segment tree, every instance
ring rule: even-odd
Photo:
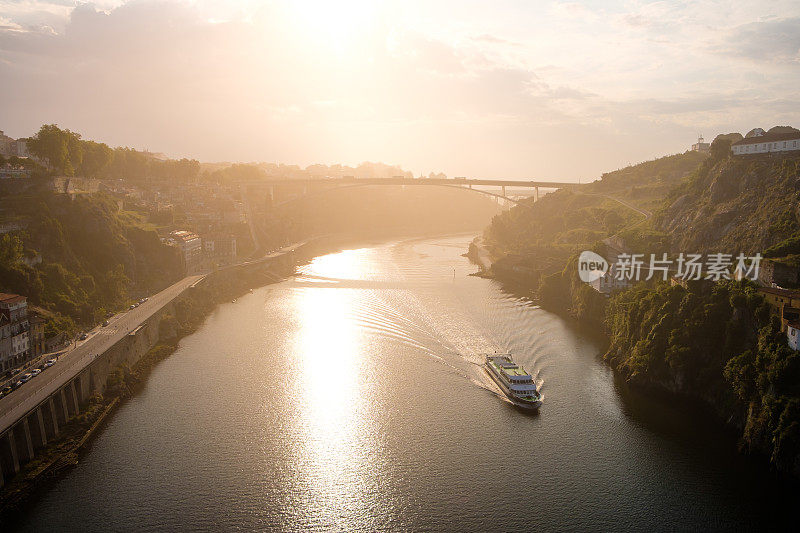
[[[45,161],[50,168],[61,171],[68,156],[68,151],[67,140],[62,131],[58,126],[54,124],[43,125],[37,133],[28,141],[28,150],[35,156]]]
[[[79,134],[67,130],[63,130],[53,123],[41,127],[37,134],[30,138],[27,143],[29,151],[34,155],[45,161],[50,168],[58,173],[73,175],[75,169],[80,167],[83,157],[83,147]]]
[[[720,161],[727,158],[731,155],[731,140],[724,138],[716,138],[712,143],[710,147],[710,152],[711,156],[714,161]]]
[[[9,234],[4,234],[0,240],[0,263],[7,265],[13,264],[17,262],[21,259],[23,252],[23,242],[18,236]]]
[[[80,175],[91,177],[99,177],[101,173],[108,171],[114,156],[114,152],[107,144],[90,141],[82,141],[83,149],[83,157],[82,162],[78,171]]]

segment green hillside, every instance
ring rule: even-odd
[[[154,292],[180,276],[180,261],[175,250],[162,244],[156,232],[146,227],[137,213],[121,211],[116,200],[104,194],[82,195],[73,198],[48,192],[40,192],[4,200],[14,202],[14,213],[28,224],[25,229],[5,234],[0,241],[0,290],[27,295],[31,303],[59,314],[59,326],[70,330],[73,324],[93,324],[108,311],[126,304],[131,295]],[[28,266],[22,259],[41,256],[41,263]]]

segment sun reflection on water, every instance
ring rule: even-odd
[[[296,467],[302,471],[302,504],[315,514],[312,520],[339,526],[351,525],[369,519],[359,510],[375,491],[369,488],[369,479],[375,475],[375,433],[370,411],[369,382],[366,378],[369,359],[367,339],[350,312],[365,295],[362,291],[347,289],[329,289],[297,288],[294,295],[298,324],[293,344],[293,366],[296,372],[295,383],[299,400],[297,427],[302,443]],[[306,273],[335,278],[357,278],[362,271],[358,250],[319,258],[306,268]]]

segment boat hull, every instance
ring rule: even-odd
[[[541,400],[534,402],[527,402],[520,400],[514,396],[510,389],[500,377],[490,368],[488,364],[484,364],[484,368],[485,370],[493,380],[500,388],[508,399],[516,406],[528,410],[538,410],[542,404]]]

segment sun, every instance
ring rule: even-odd
[[[375,22],[380,2],[365,0],[339,0],[335,1],[317,0],[294,0],[290,5],[298,27],[306,31],[310,40],[327,47],[340,54],[345,52],[359,40],[359,36],[370,29],[370,25]]]

